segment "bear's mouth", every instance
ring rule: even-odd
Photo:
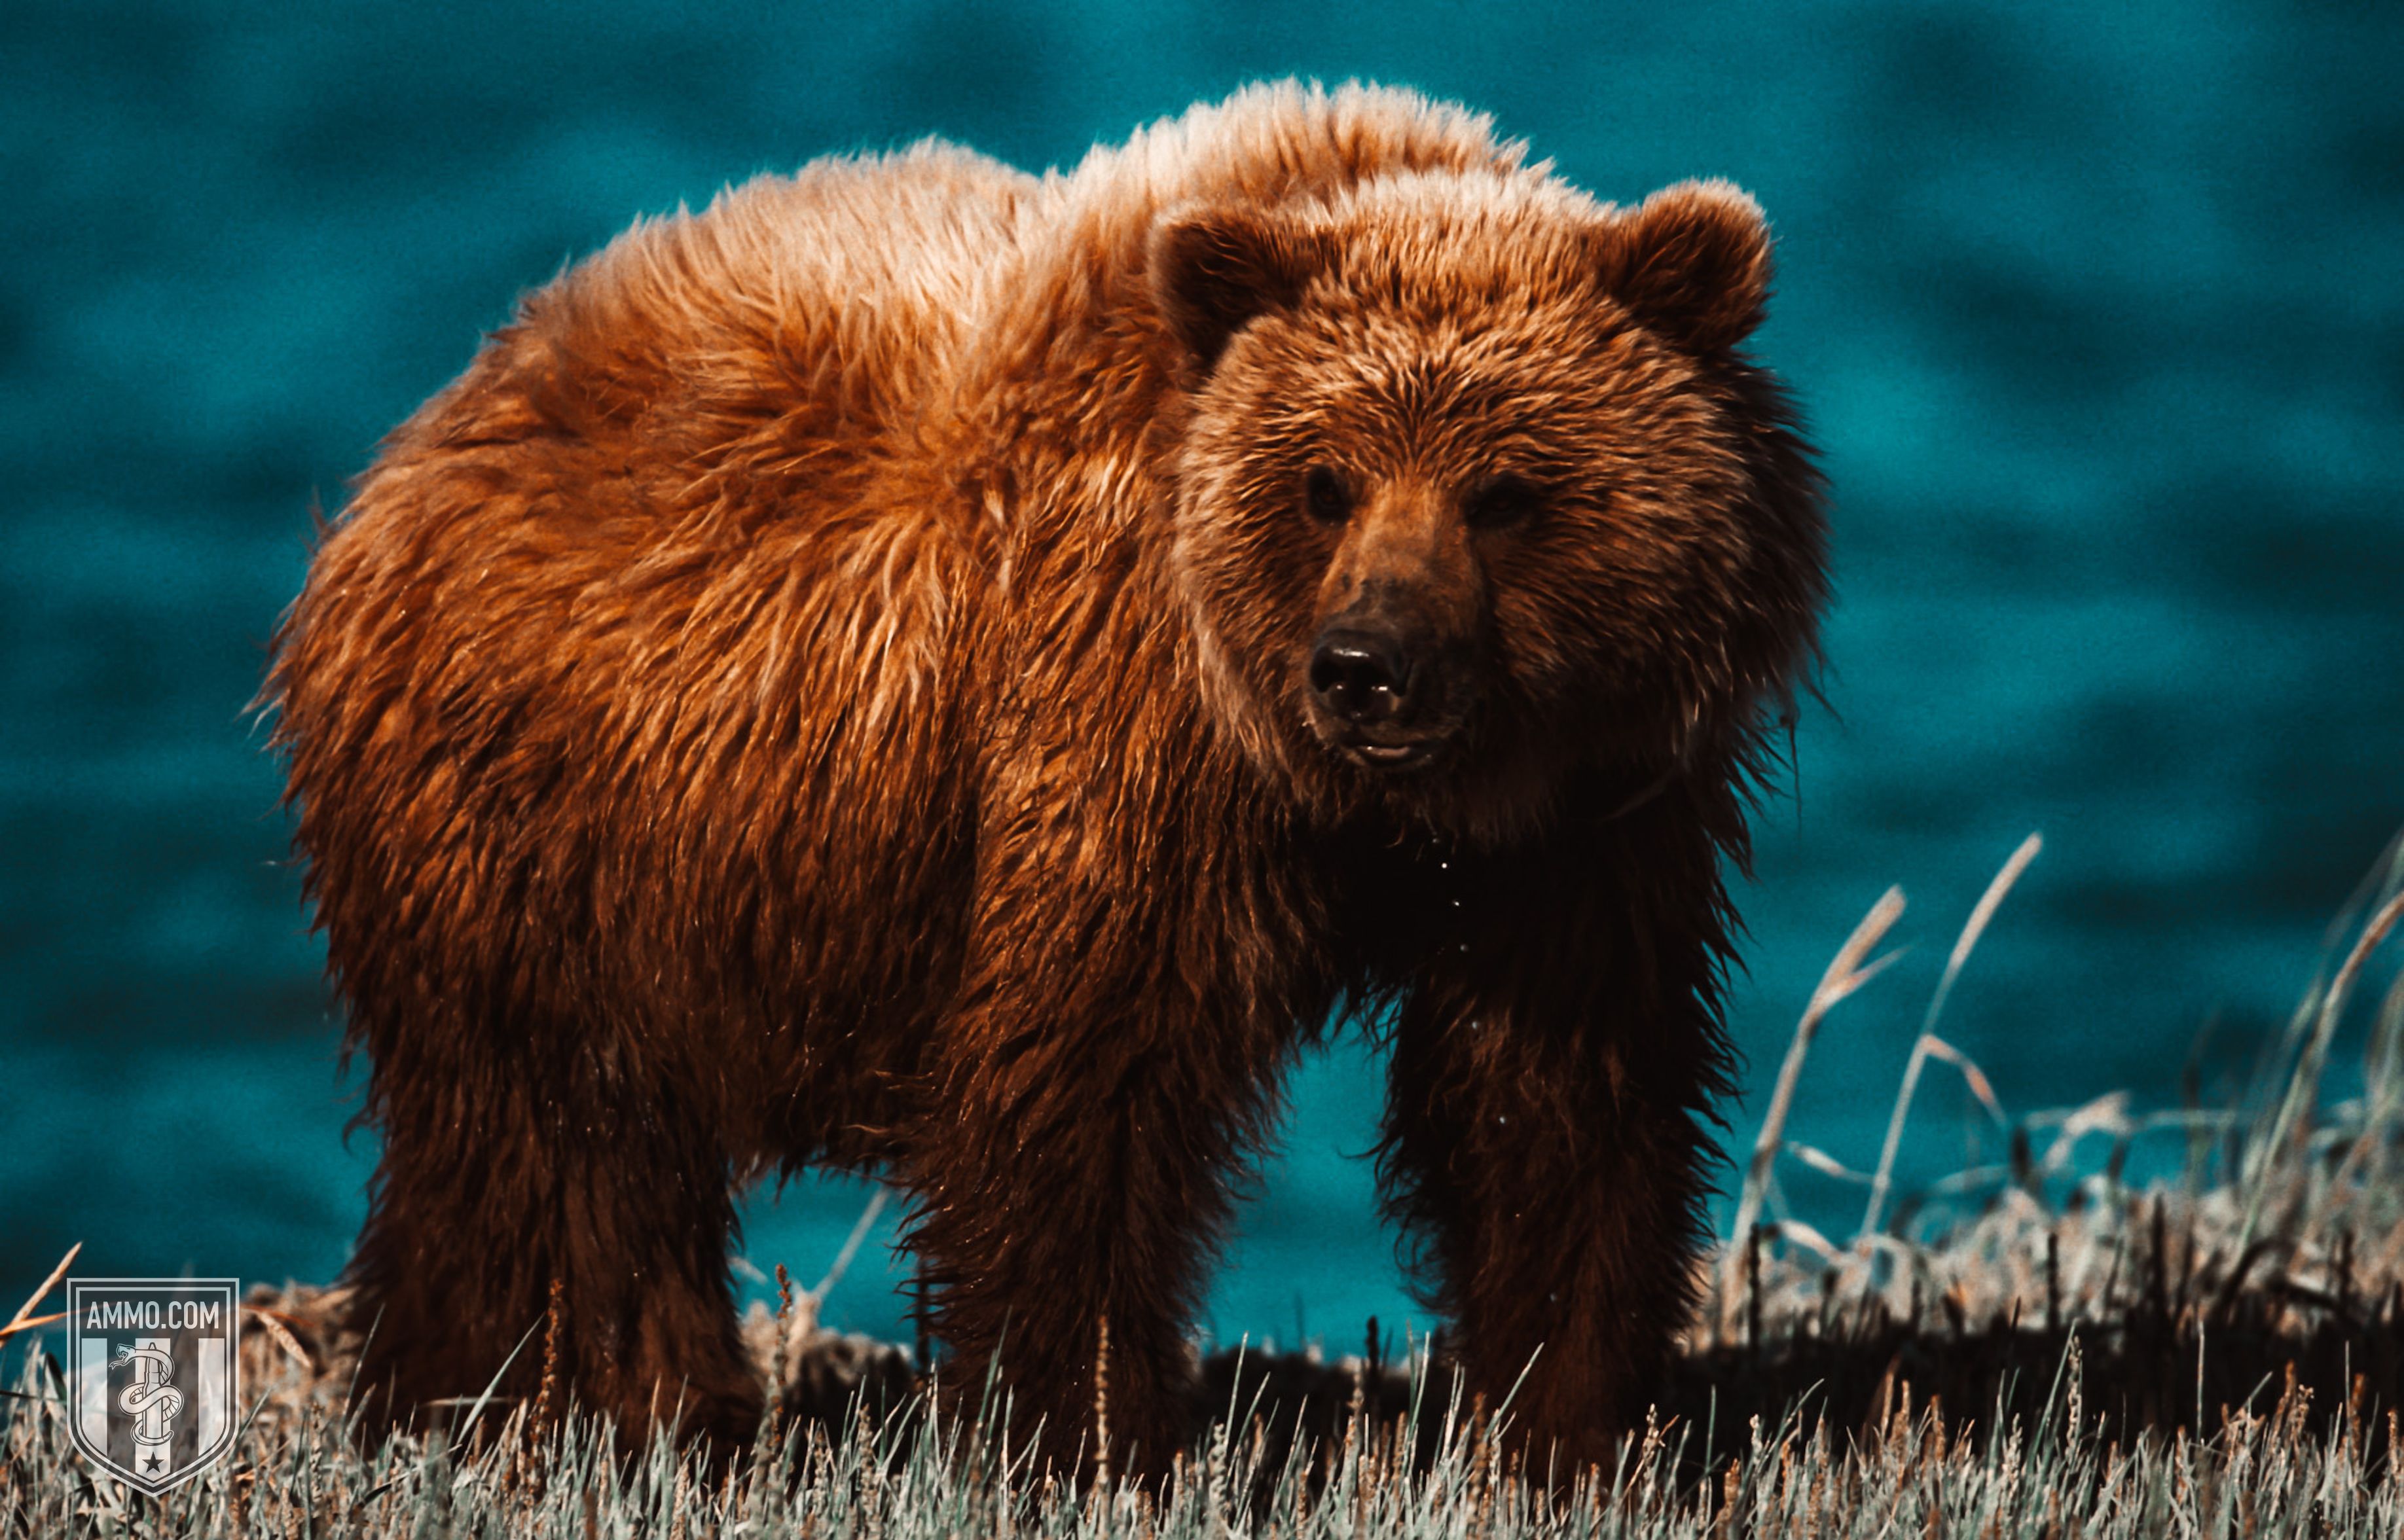
[[[1382,742],[1359,735],[1346,735],[1337,740],[1335,747],[1356,765],[1379,772],[1395,773],[1421,768],[1436,759],[1446,741],[1439,738],[1421,738],[1394,742]]]

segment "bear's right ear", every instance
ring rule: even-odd
[[[1151,289],[1170,332],[1205,373],[1209,370],[1237,329],[1264,312],[1294,305],[1318,264],[1311,242],[1300,233],[1249,211],[1229,209],[1177,217],[1154,229],[1150,243],[1147,267]]]

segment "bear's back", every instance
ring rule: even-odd
[[[830,465],[909,450],[877,440],[926,414],[929,395],[957,375],[962,343],[974,334],[1041,189],[1035,178],[971,152],[932,140],[894,155],[821,160],[791,176],[763,176],[721,194],[705,212],[641,223],[527,303],[509,339],[525,367],[566,373],[579,384],[566,431],[594,439],[631,430],[643,455],[748,479],[777,478],[807,462],[806,493],[825,491]]]

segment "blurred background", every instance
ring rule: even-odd
[[[2309,979],[2326,926],[2404,812],[2404,7],[2262,1],[1388,6],[1360,14],[1238,0],[1142,0],[970,12],[944,6],[244,4],[207,0],[12,0],[0,12],[0,1312],[79,1239],[78,1272],[331,1279],[362,1214],[374,1136],[342,1132],[353,1104],[251,696],[273,623],[302,580],[316,505],[332,513],[380,435],[459,369],[514,298],[631,221],[816,157],[943,135],[1038,169],[1261,76],[1375,78],[1475,104],[1597,194],[1623,201],[1695,173],[1731,176],[1759,196],[1779,229],[1782,284],[1758,353],[1791,380],[1826,451],[1838,531],[1824,707],[1806,710],[1787,794],[1766,804],[1730,1024],[1750,1062],[1727,1137],[1750,1143],[1794,1021],[1829,955],[1889,882],[1908,890],[1903,961],[1834,1017],[1805,1075],[1789,1132],[1866,1168],[1946,949],[1991,873],[2032,829],[2048,841],[1964,975],[1943,1026],[2016,1114],[2126,1089],[2145,1106],[2225,1096]],[[1358,1343],[1365,1315],[1418,1325],[1369,1190],[1378,1071],[1348,1043],[1308,1065],[1203,1324],[1216,1337]],[[832,1259],[870,1189],[805,1180],[749,1202],[744,1252],[811,1282]],[[1978,1128],[1949,1071],[1931,1078],[1905,1149],[1911,1181],[1961,1168]],[[889,1250],[872,1243],[828,1305],[834,1324],[906,1337]],[[1848,1232],[1860,1193],[1804,1173],[1786,1183],[1796,1212]]]

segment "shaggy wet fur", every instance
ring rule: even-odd
[[[1530,167],[1479,118],[1399,91],[1252,89],[1040,180],[940,143],[749,183],[698,215],[644,223],[527,300],[465,373],[393,435],[323,547],[278,639],[269,687],[314,898],[384,1152],[349,1280],[372,1334],[361,1379],[388,1412],[482,1389],[564,1283],[563,1367],[582,1404],[740,1439],[757,1417],[725,1272],[735,1183],[804,1164],[882,1171],[910,1193],[930,1325],[971,1386],[997,1352],[1021,1421],[1064,1455],[1089,1447],[1103,1322],[1114,1458],[1156,1469],[1177,1446],[1185,1331],[1230,1201],[1299,1046],[1347,1016],[1391,1037],[1393,1070],[1380,1172],[1474,1384],[1498,1400],[1526,1367],[1516,1426],[1587,1457],[1644,1402],[1687,1297],[1706,1148],[1696,1117],[1724,1082],[1716,993],[1764,715],[1807,654],[1823,578],[1817,488],[1775,386],[1737,354],[1766,297],[1768,233],[1742,194],[1695,183],[1615,210]],[[1399,659],[1378,715],[1323,680],[1331,636]]]

